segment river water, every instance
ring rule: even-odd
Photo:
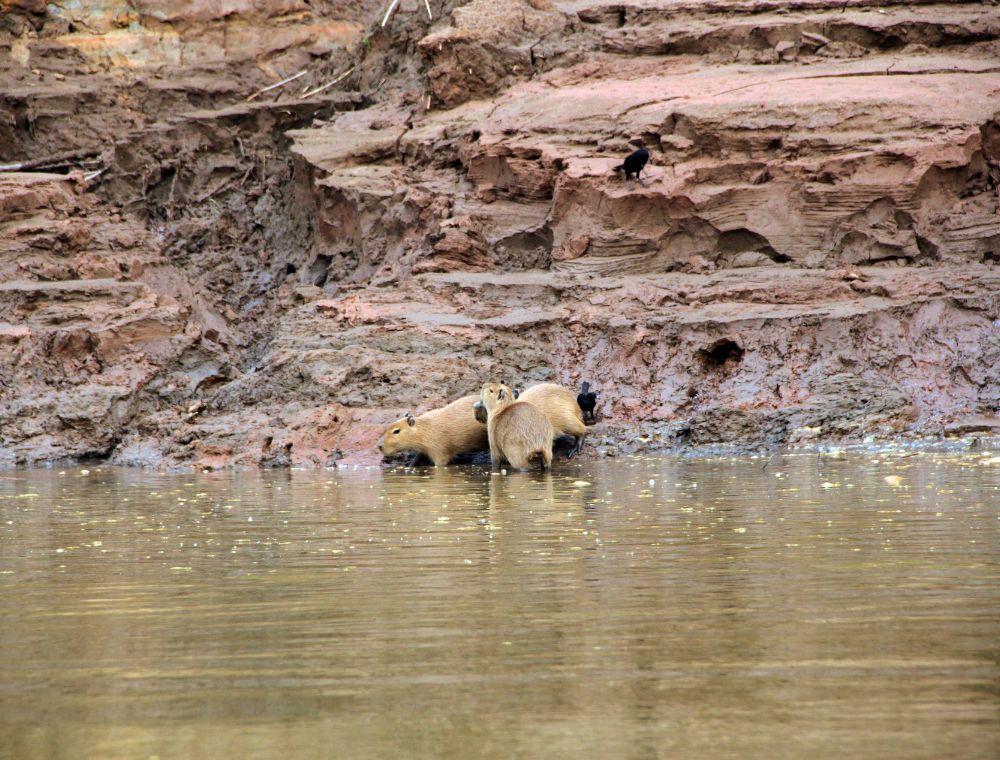
[[[1000,757],[1000,454],[897,452],[788,453],[767,460],[658,458],[557,464],[554,474],[494,475],[475,469],[168,474],[102,467],[0,472],[0,759],[109,758],[991,758]]]

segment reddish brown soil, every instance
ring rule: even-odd
[[[589,454],[722,444],[757,447],[807,440],[851,441],[1000,431],[1000,6],[976,2],[845,0],[431,0],[403,0],[384,30],[379,26],[388,3],[363,0],[123,0],[91,5],[0,0],[0,438],[0,465],[89,457],[152,466],[310,465],[377,461],[374,439],[405,408],[417,413],[473,390],[484,380],[591,382],[601,393]],[[613,170],[639,139],[651,150],[646,185],[629,192]]]

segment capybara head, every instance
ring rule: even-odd
[[[485,424],[488,419],[488,415],[482,401],[481,400],[474,403],[473,407],[475,418],[479,423]]]
[[[408,412],[388,426],[376,444],[383,455],[392,455],[402,451],[411,450],[415,444],[419,443],[421,433],[419,424],[413,415]]]
[[[477,421],[482,424],[486,424],[488,420],[488,413],[481,399],[473,405],[474,414]],[[512,396],[515,401],[519,396],[519,389],[512,389]]]
[[[485,409],[488,413],[512,403],[516,397],[514,393],[510,387],[502,383],[486,383],[481,387],[480,398]]]

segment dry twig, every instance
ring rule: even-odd
[[[310,97],[331,87],[343,80],[355,70],[356,66],[351,66],[349,69],[330,82],[305,93],[300,97],[303,99]]]
[[[392,0],[392,1],[381,23],[381,27],[385,27],[389,20],[391,15],[394,11],[399,3],[399,0]]]
[[[230,178],[222,183],[214,189],[203,194],[194,200],[194,203],[202,203],[213,198],[215,196],[228,189],[234,184],[236,178]]]
[[[289,83],[298,79],[306,74],[307,70],[305,69],[276,83],[261,89],[246,98],[247,102],[252,101],[260,95]]]
[[[35,169],[52,168],[75,165],[77,163],[81,163],[83,159],[92,158],[101,154],[101,149],[91,149],[89,150],[77,151],[55,155],[50,157],[9,164],[0,164],[0,172],[15,172]]]

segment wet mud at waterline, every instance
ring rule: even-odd
[[[996,452],[795,452],[764,459],[627,458],[561,465],[553,472],[492,475],[480,468],[284,470],[179,474],[101,467],[6,472],[0,481],[0,759],[129,757],[247,758],[686,757],[727,758],[995,758],[1000,746],[1000,457],[997,453]]]

